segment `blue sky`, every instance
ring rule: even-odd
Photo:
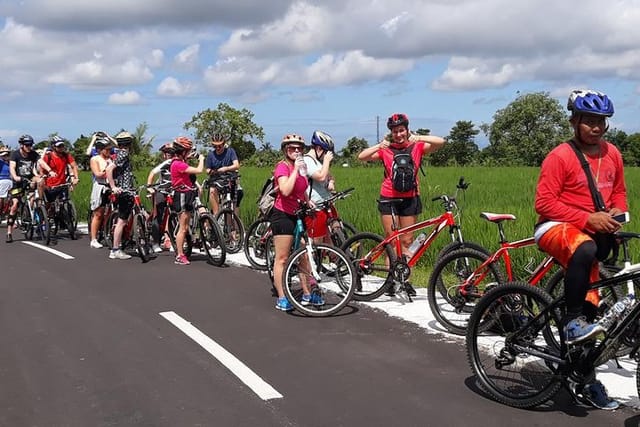
[[[385,118],[394,112],[407,112],[413,128],[430,128],[433,134],[446,136],[457,120],[469,120],[478,125],[491,122],[494,113],[515,99],[518,93],[546,91],[564,104],[571,89],[590,88],[606,92],[614,101],[617,111],[610,125],[630,133],[639,131],[640,59],[640,2],[633,0],[579,2],[486,0],[415,1],[347,0],[300,1],[210,0],[112,0],[103,3],[80,0],[0,1],[0,139],[14,147],[19,136],[27,132],[39,141],[54,131],[70,140],[97,130],[133,129],[145,121],[158,146],[185,132],[181,126],[200,110],[215,108],[221,102],[252,111],[256,123],[264,128],[267,142],[277,145],[283,134],[295,132],[309,138],[315,128],[332,134],[339,148],[353,135],[376,142],[376,117],[380,117],[380,132],[385,132]],[[481,134],[476,141],[481,145],[485,142]]]

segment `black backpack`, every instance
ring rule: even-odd
[[[416,168],[411,154],[415,144],[412,145],[402,150],[391,149],[394,154],[391,169],[391,181],[394,189],[399,192],[408,192],[417,189]]]

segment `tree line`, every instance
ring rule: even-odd
[[[492,123],[476,125],[471,121],[458,120],[445,138],[447,142],[443,148],[428,157],[429,164],[433,166],[540,166],[547,153],[559,143],[570,138],[572,133],[565,108],[545,91],[518,95],[516,99],[494,114]],[[204,149],[210,147],[211,135],[222,134],[237,153],[243,164],[255,166],[273,166],[281,157],[278,143],[265,142],[264,129],[253,121],[254,114],[246,109],[236,109],[225,103],[220,103],[215,110],[207,109],[199,112],[183,125],[183,129],[191,134],[197,145]],[[147,137],[148,125],[142,122],[133,133],[136,140],[132,148],[132,160],[134,168],[152,167],[162,159],[153,147],[154,137]],[[613,143],[621,150],[625,164],[631,166],[640,166],[640,133],[629,134],[614,128],[607,131],[605,138]],[[363,138],[351,137],[343,148],[336,153],[336,163],[362,164],[356,160],[358,153],[369,146],[370,142]],[[85,152],[92,135],[81,135],[71,144],[71,151],[81,168],[87,169],[89,160]],[[481,132],[488,138],[488,145],[480,149],[475,140]],[[430,129],[419,128],[413,131],[420,134],[430,134]],[[35,148],[41,148],[47,145],[48,141],[41,141]]]

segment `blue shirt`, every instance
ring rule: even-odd
[[[9,162],[5,161],[2,159],[0,159],[0,180],[2,180],[11,179],[10,170],[10,166]]]
[[[222,167],[231,166],[238,158],[234,149],[228,146],[219,156],[214,149],[209,152],[205,161],[205,168],[210,169],[218,169]]]

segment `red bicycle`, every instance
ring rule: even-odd
[[[444,211],[440,216],[434,217],[400,229],[397,228],[397,216],[394,205],[403,199],[390,199],[383,202],[391,204],[393,233],[385,238],[373,233],[359,233],[346,240],[342,248],[352,260],[356,268],[358,282],[354,296],[355,300],[370,301],[377,298],[390,289],[403,291],[409,301],[412,301],[408,281],[412,269],[442,231],[448,229],[452,242],[440,251],[438,258],[454,250],[464,248],[472,248],[480,252],[488,254],[487,250],[480,245],[472,242],[467,242],[463,239],[461,227],[459,221],[462,215],[462,210],[457,203],[457,192],[466,190],[469,185],[462,176],[456,187],[456,191],[454,196],[443,195],[433,198],[432,201],[441,201]],[[413,255],[407,257],[403,252],[401,240],[404,235],[431,228],[429,235],[424,235]]]

